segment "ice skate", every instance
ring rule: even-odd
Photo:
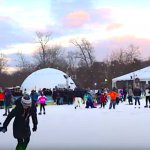
[[[144,108],[148,108],[148,106],[144,106]]]
[[[4,115],[3,113],[3,116],[7,116],[6,112]]]
[[[41,111],[40,113],[37,114],[40,115],[41,115]]]
[[[47,113],[44,112],[43,114],[45,115]]]

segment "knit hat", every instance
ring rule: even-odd
[[[29,96],[29,94],[28,96],[27,94],[23,96],[21,100],[21,104],[26,107],[31,107],[32,103],[32,101]]]

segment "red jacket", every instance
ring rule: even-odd
[[[101,102],[106,102],[107,98],[107,96],[103,94],[101,94]]]
[[[0,101],[5,99],[5,97],[3,93],[0,93]]]

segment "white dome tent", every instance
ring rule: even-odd
[[[59,70],[51,68],[45,68],[47,69],[42,69],[34,72],[27,77],[22,84],[21,87],[22,90],[26,89],[28,91],[26,92],[31,92],[33,90],[39,90],[41,87],[41,89],[45,88],[50,89],[50,88],[52,89],[56,87],[57,86],[59,88],[67,88],[67,81],[64,76],[65,75],[67,74]],[[68,81],[68,86],[70,86],[70,89],[74,89],[76,87],[74,82],[69,76]]]
[[[122,76],[112,79],[112,87],[114,87],[115,86],[116,88],[116,82],[119,81],[124,81],[133,80],[135,78],[139,78],[141,82],[142,81],[145,81],[147,85],[149,83],[150,79],[150,66],[136,71],[135,71]]]

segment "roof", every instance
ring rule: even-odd
[[[24,81],[21,86],[21,89],[26,89],[28,93],[34,89],[39,90],[41,87],[41,89],[46,88],[50,88],[52,89],[56,87],[57,86],[59,88],[66,88],[66,80],[64,76],[65,75],[67,74],[59,70],[51,68],[44,68],[46,69],[41,69],[37,71],[34,72],[27,77]],[[74,81],[70,78],[68,78],[68,84],[72,90],[73,89],[76,87]]]
[[[136,71],[135,71],[122,76],[115,78],[112,79],[113,82],[119,81],[132,80],[134,75],[135,73],[135,77],[140,79],[141,80],[145,81],[146,80],[150,80],[150,66]],[[132,75],[132,79],[131,78]]]

